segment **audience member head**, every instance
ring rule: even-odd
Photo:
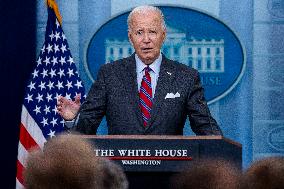
[[[263,159],[262,159],[255,162],[244,172],[242,179],[242,188],[245,189],[283,189],[284,187],[284,157],[271,157]]]
[[[129,187],[124,173],[121,168],[108,160],[96,157],[92,146],[86,141],[78,136],[72,135],[61,135],[49,140],[46,144],[43,150],[35,150],[31,152],[27,160],[26,170],[24,172],[24,176],[25,184],[27,189],[125,189]]]
[[[202,160],[192,163],[190,167],[183,172],[175,176],[172,180],[172,188],[179,189],[239,189],[239,183],[241,171],[234,166],[230,162],[223,160],[212,160],[206,159],[208,160]]]

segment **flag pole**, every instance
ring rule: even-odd
[[[46,0],[46,5],[53,9],[57,18],[57,19],[61,26],[62,26],[62,18],[56,2],[56,0]]]

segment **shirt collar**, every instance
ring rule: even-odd
[[[157,74],[159,73],[162,60],[162,54],[160,53],[159,57],[151,64],[149,66],[154,73]],[[142,62],[139,58],[137,54],[135,54],[136,67],[137,73],[141,73],[147,65]]]

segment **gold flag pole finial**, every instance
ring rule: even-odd
[[[54,10],[56,16],[58,21],[59,21],[60,25],[62,25],[62,18],[59,11],[57,4],[55,0],[46,0],[46,2],[47,6],[48,6]]]

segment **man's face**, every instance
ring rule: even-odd
[[[146,64],[148,65],[152,63],[156,59],[157,59],[160,53],[160,49],[165,38],[166,34],[166,32],[163,28],[161,23],[161,19],[159,13],[152,11],[150,11],[145,14],[135,13],[132,18],[132,22],[130,23],[131,29],[128,33],[128,36],[130,40],[131,41],[136,53],[141,60]]]

